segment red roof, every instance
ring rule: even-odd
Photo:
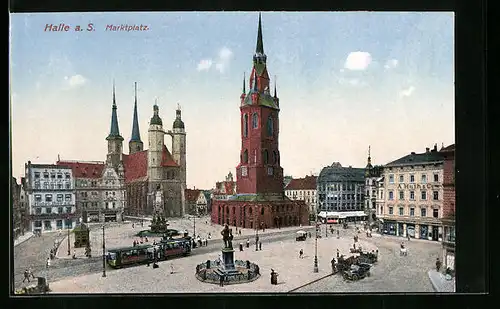
[[[161,165],[164,166],[178,167],[179,166],[173,159],[170,153],[165,145],[163,145],[163,152],[162,161]]]
[[[292,179],[288,185],[286,186],[285,190],[315,190],[316,186],[317,176],[307,176],[304,178]]]
[[[196,202],[198,198],[201,191],[202,190],[194,189],[185,189],[185,198],[186,202]]]
[[[227,195],[231,195],[235,194],[235,188],[236,182],[232,181],[223,181],[221,182],[216,182],[216,187],[214,193],[215,194],[219,195],[223,194]]]
[[[72,169],[74,179],[75,178],[101,178],[105,166],[104,162],[102,163],[91,163],[87,162],[69,161],[56,161],[56,165],[68,167]]]
[[[124,174],[125,182],[127,183],[140,178],[147,177],[147,163],[148,161],[147,150],[142,151],[127,155],[125,154],[122,155],[124,168]]]

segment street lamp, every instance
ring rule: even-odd
[[[196,236],[196,216],[193,216],[193,238],[197,237]]]
[[[103,234],[102,238],[103,246],[103,272],[102,277],[106,277],[106,257],[105,240],[105,225],[103,224],[102,228]]]
[[[70,227],[68,227],[67,232],[68,230],[67,240],[68,238],[67,245],[67,255],[69,256],[71,255],[70,250]]]
[[[318,236],[317,219],[317,214],[316,216],[316,220],[315,227],[316,231],[315,236],[315,251],[314,266],[313,271],[314,273],[318,273],[319,272],[318,265],[317,248],[318,240]]]

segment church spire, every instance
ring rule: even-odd
[[[243,84],[243,92],[241,93],[246,94],[245,79],[245,73],[244,71]]]
[[[133,125],[131,139],[130,141],[141,141],[140,134],[138,118],[137,105],[137,82],[135,82],[135,99],[134,106],[133,121]]]
[[[277,98],[277,78],[275,75],[274,82],[274,98]]]
[[[110,132],[107,138],[105,139],[116,139],[123,140],[123,139],[120,134],[119,129],[117,117],[117,109],[115,91],[115,84],[113,79],[113,97],[112,110],[111,125]]]
[[[262,33],[261,14],[260,12],[259,14],[258,30],[257,39],[256,50],[256,54],[264,54],[263,42]]]

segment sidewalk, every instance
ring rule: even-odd
[[[20,244],[34,236],[35,235],[31,232],[26,232],[25,234],[20,236],[16,239],[14,241],[14,246],[16,246]]]
[[[456,283],[455,282],[455,278],[450,279],[452,280],[447,280],[443,274],[434,270],[429,270],[428,273],[429,278],[433,287],[436,292],[441,293],[451,293],[455,292]]]

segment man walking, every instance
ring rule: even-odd
[[[259,241],[259,250],[262,250],[262,243],[263,242]]]
[[[299,252],[299,258],[303,258],[303,250],[302,248]]]
[[[436,271],[438,272],[440,271],[441,265],[442,265],[440,260],[439,257],[436,259]]]
[[[29,284],[30,282],[30,278],[28,269],[27,268],[24,272],[24,278],[22,282],[23,283],[27,280]]]

